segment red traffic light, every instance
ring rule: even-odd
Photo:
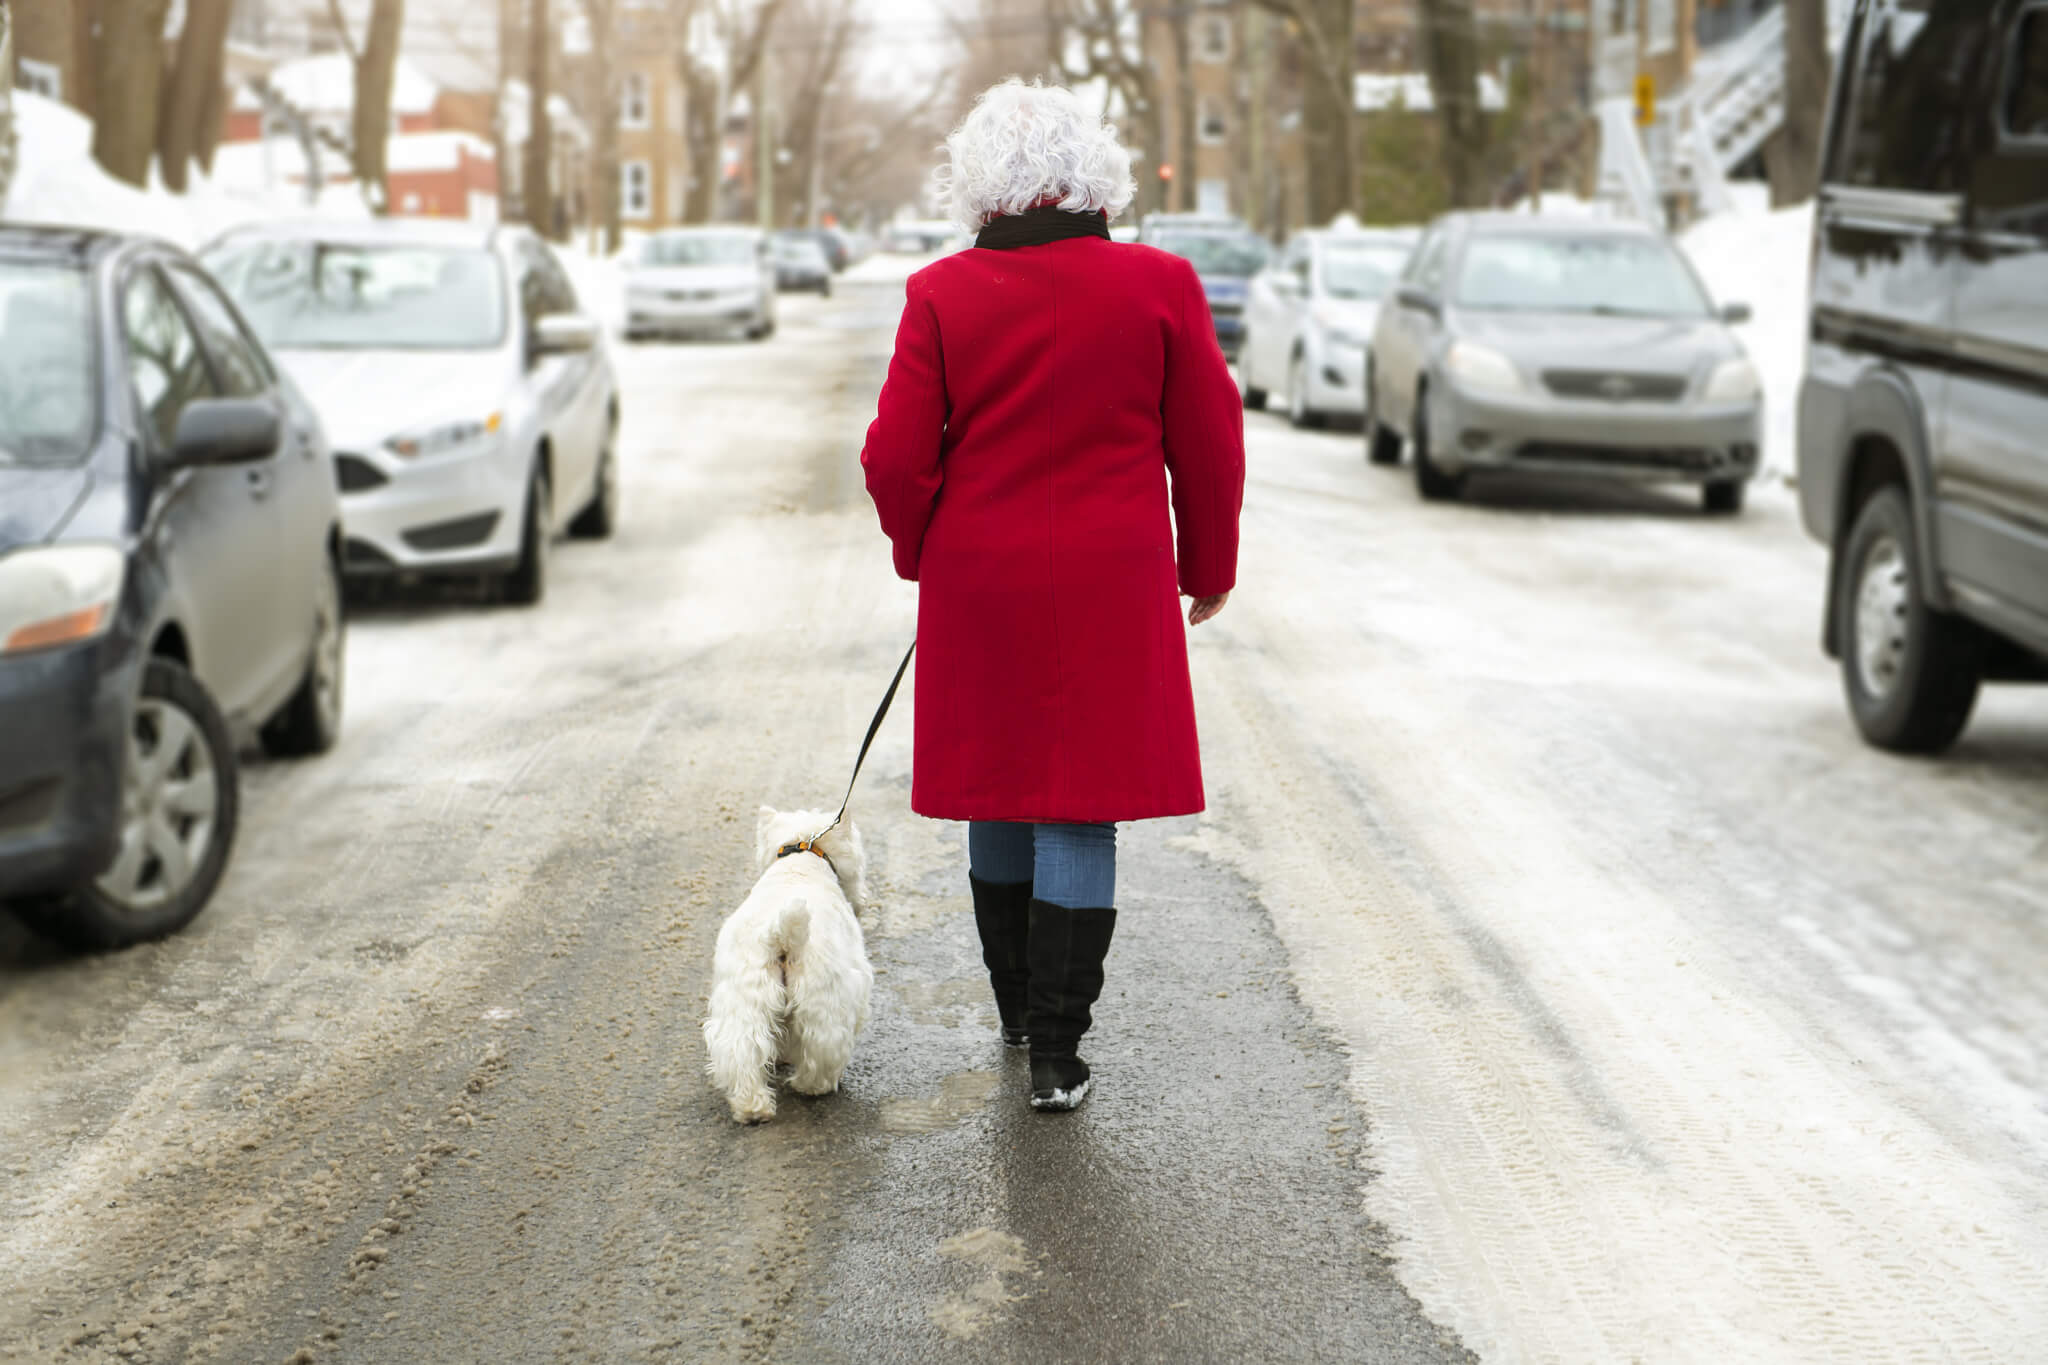
[[[1174,172],[1173,167],[1170,163],[1161,163],[1157,169],[1158,178],[1164,181],[1170,181],[1173,177]]]

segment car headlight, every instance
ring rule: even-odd
[[[385,444],[394,453],[407,459],[430,457],[449,453],[477,443],[498,432],[502,424],[502,414],[495,412],[482,419],[453,422],[390,437]]]
[[[1753,364],[1745,357],[1739,356],[1720,362],[1711,373],[1702,395],[1702,401],[1721,403],[1741,402],[1755,399],[1761,392],[1760,378]]]
[[[1509,358],[1498,352],[1468,341],[1459,341],[1452,345],[1446,355],[1444,364],[1446,372],[1463,387],[1474,390],[1511,393],[1523,391],[1524,383],[1519,370]]]
[[[116,613],[125,571],[125,555],[117,546],[82,544],[38,547],[0,556],[0,656],[90,640],[108,630]]]

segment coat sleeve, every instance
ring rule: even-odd
[[[909,283],[893,355],[861,457],[866,486],[892,546],[894,567],[901,578],[916,582],[922,544],[943,479],[939,450],[948,414],[941,349],[935,315],[925,283],[913,276]]]
[[[1171,478],[1171,492],[1176,530],[1180,591],[1195,598],[1230,592],[1235,583],[1245,468],[1242,401],[1219,347],[1205,293],[1191,265],[1179,264],[1179,321],[1168,342],[1162,400],[1164,451]]]

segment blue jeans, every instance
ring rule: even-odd
[[[982,881],[999,884],[1032,884],[1034,898],[1071,909],[1109,908],[1114,906],[1116,825],[975,821],[968,824],[969,871]]]

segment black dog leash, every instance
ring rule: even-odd
[[[916,641],[912,640],[872,720],[861,745],[842,805],[833,819],[825,828],[809,838],[792,841],[778,847],[777,859],[799,852],[810,852],[826,857],[815,845],[843,821],[859,773],[875,737],[888,712],[914,653]]]

